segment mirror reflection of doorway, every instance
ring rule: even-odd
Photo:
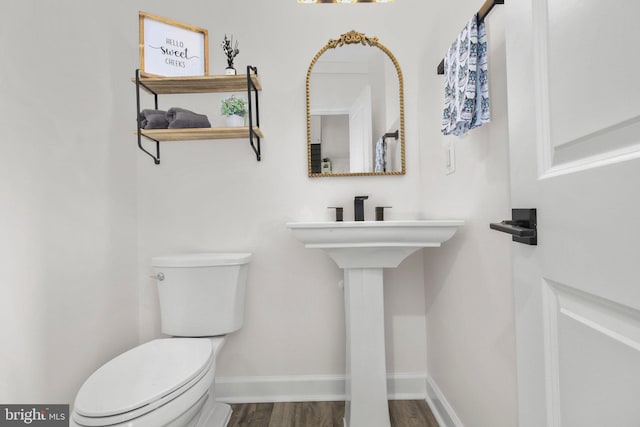
[[[373,172],[373,154],[375,141],[372,140],[372,127],[371,90],[370,86],[364,86],[359,94],[349,106],[347,111],[337,110],[311,113],[312,170],[316,173]]]
[[[311,160],[313,173],[348,173],[350,168],[349,151],[349,116],[348,112],[340,112],[330,113],[326,112],[322,114],[311,114],[311,132],[312,136],[311,149]]]
[[[372,139],[372,115],[371,88],[367,85],[362,90],[359,95],[350,107],[349,114],[349,135],[350,167],[349,172],[373,172],[373,146],[374,142]]]

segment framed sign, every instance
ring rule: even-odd
[[[142,75],[157,76],[208,76],[208,31],[205,29],[163,18],[140,11],[139,16],[140,60],[140,70]]]

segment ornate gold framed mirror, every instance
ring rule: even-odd
[[[332,39],[315,55],[308,69],[306,80],[306,95],[308,170],[309,177],[388,175],[402,175],[406,174],[405,159],[404,104],[403,75],[397,60],[388,48],[378,41],[377,37],[369,37],[355,31],[349,31],[336,40]]]

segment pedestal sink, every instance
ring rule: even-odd
[[[465,223],[461,220],[413,220],[409,221],[309,222],[292,222],[287,224],[294,236],[310,249],[322,249],[334,260],[339,267],[344,269],[347,379],[346,386],[345,427],[390,427],[388,407],[384,333],[383,268],[395,268],[409,255],[423,247],[438,247],[453,236],[459,227]]]

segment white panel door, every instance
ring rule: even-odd
[[[640,72],[640,1],[636,0],[510,0],[505,3],[507,22],[507,56],[512,208],[537,208],[538,246],[513,243],[513,260],[520,427],[636,427],[640,426],[640,85],[638,76]]]
[[[372,123],[372,106],[371,87],[367,85],[364,87],[359,95],[349,108],[349,143],[350,173],[363,172],[373,172]]]

